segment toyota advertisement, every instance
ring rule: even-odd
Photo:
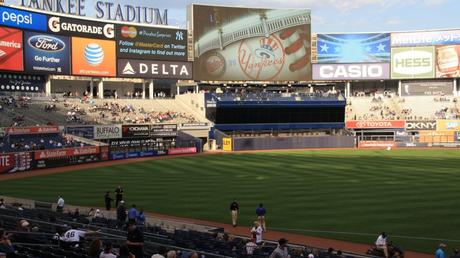
[[[161,28],[145,27],[122,25],[117,25],[116,29],[117,45],[117,54],[118,58],[127,59],[165,60],[172,61],[187,61],[187,30]]]
[[[311,76],[311,19],[309,10],[301,9],[264,9],[195,5],[191,6],[193,15],[194,61],[194,80],[221,80],[225,81],[232,80],[268,81],[282,80],[297,81],[310,80]]]
[[[17,71],[23,71],[23,45],[22,32],[21,30],[4,27],[0,27],[0,70]]]
[[[390,79],[390,63],[366,63],[364,64],[313,64],[313,72],[312,76],[313,80],[327,81],[338,80],[373,80]]]
[[[70,38],[63,36],[52,35],[26,31],[24,33],[24,39],[25,71],[32,73],[38,72],[38,73],[61,74],[70,74]]]
[[[116,76],[116,70],[115,41],[91,39],[87,38],[72,37],[72,56],[77,58],[72,58],[72,74],[76,75],[95,76],[112,77]]]
[[[391,48],[392,55],[391,62],[391,79],[405,79],[428,78],[434,78],[435,74],[435,52],[433,46],[426,47],[411,47]]]

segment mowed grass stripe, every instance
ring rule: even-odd
[[[337,234],[315,231],[339,231],[377,234],[381,231],[386,231],[393,235],[403,235],[452,239],[457,239],[457,229],[460,224],[456,207],[459,199],[458,187],[460,180],[458,165],[460,150],[397,150],[391,151],[369,150],[327,150],[323,151],[302,151],[251,153],[186,157],[99,168],[84,171],[0,182],[0,194],[9,195],[46,201],[55,201],[57,194],[63,194],[68,203],[92,206],[102,206],[105,191],[113,191],[117,185],[124,185],[127,202],[151,211],[180,216],[225,222],[229,222],[228,206],[234,196],[239,199],[241,209],[240,224],[249,226],[255,217],[254,210],[259,202],[263,202],[268,208],[267,218],[269,227],[296,229],[301,233],[358,242],[373,243],[375,237],[347,234]],[[431,253],[438,241],[392,239],[405,248]],[[460,246],[454,243],[450,246]]]

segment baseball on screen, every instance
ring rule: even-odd
[[[194,54],[194,78],[200,80],[234,80],[267,81],[285,80],[294,81],[304,81],[311,79],[311,51],[310,47],[311,31],[310,25],[311,21],[309,10],[299,9],[269,9],[241,8],[199,5],[192,5],[193,20]]]

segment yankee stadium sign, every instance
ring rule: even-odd
[[[102,1],[100,0],[4,0],[5,4],[15,5],[40,10],[56,13],[60,13],[72,15],[86,16],[98,19],[110,20],[148,24],[161,25],[167,25],[168,23],[167,16],[168,10],[156,8],[150,5],[152,1],[144,1],[145,5],[142,6],[133,4],[131,5],[131,1],[111,0]]]

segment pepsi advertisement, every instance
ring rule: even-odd
[[[70,41],[69,37],[24,31],[24,44],[25,66],[25,71],[32,73],[55,74],[70,74]]]
[[[23,29],[27,29],[41,31],[47,31],[47,16],[43,14],[15,9],[2,6],[0,6],[0,25],[18,28]]]

